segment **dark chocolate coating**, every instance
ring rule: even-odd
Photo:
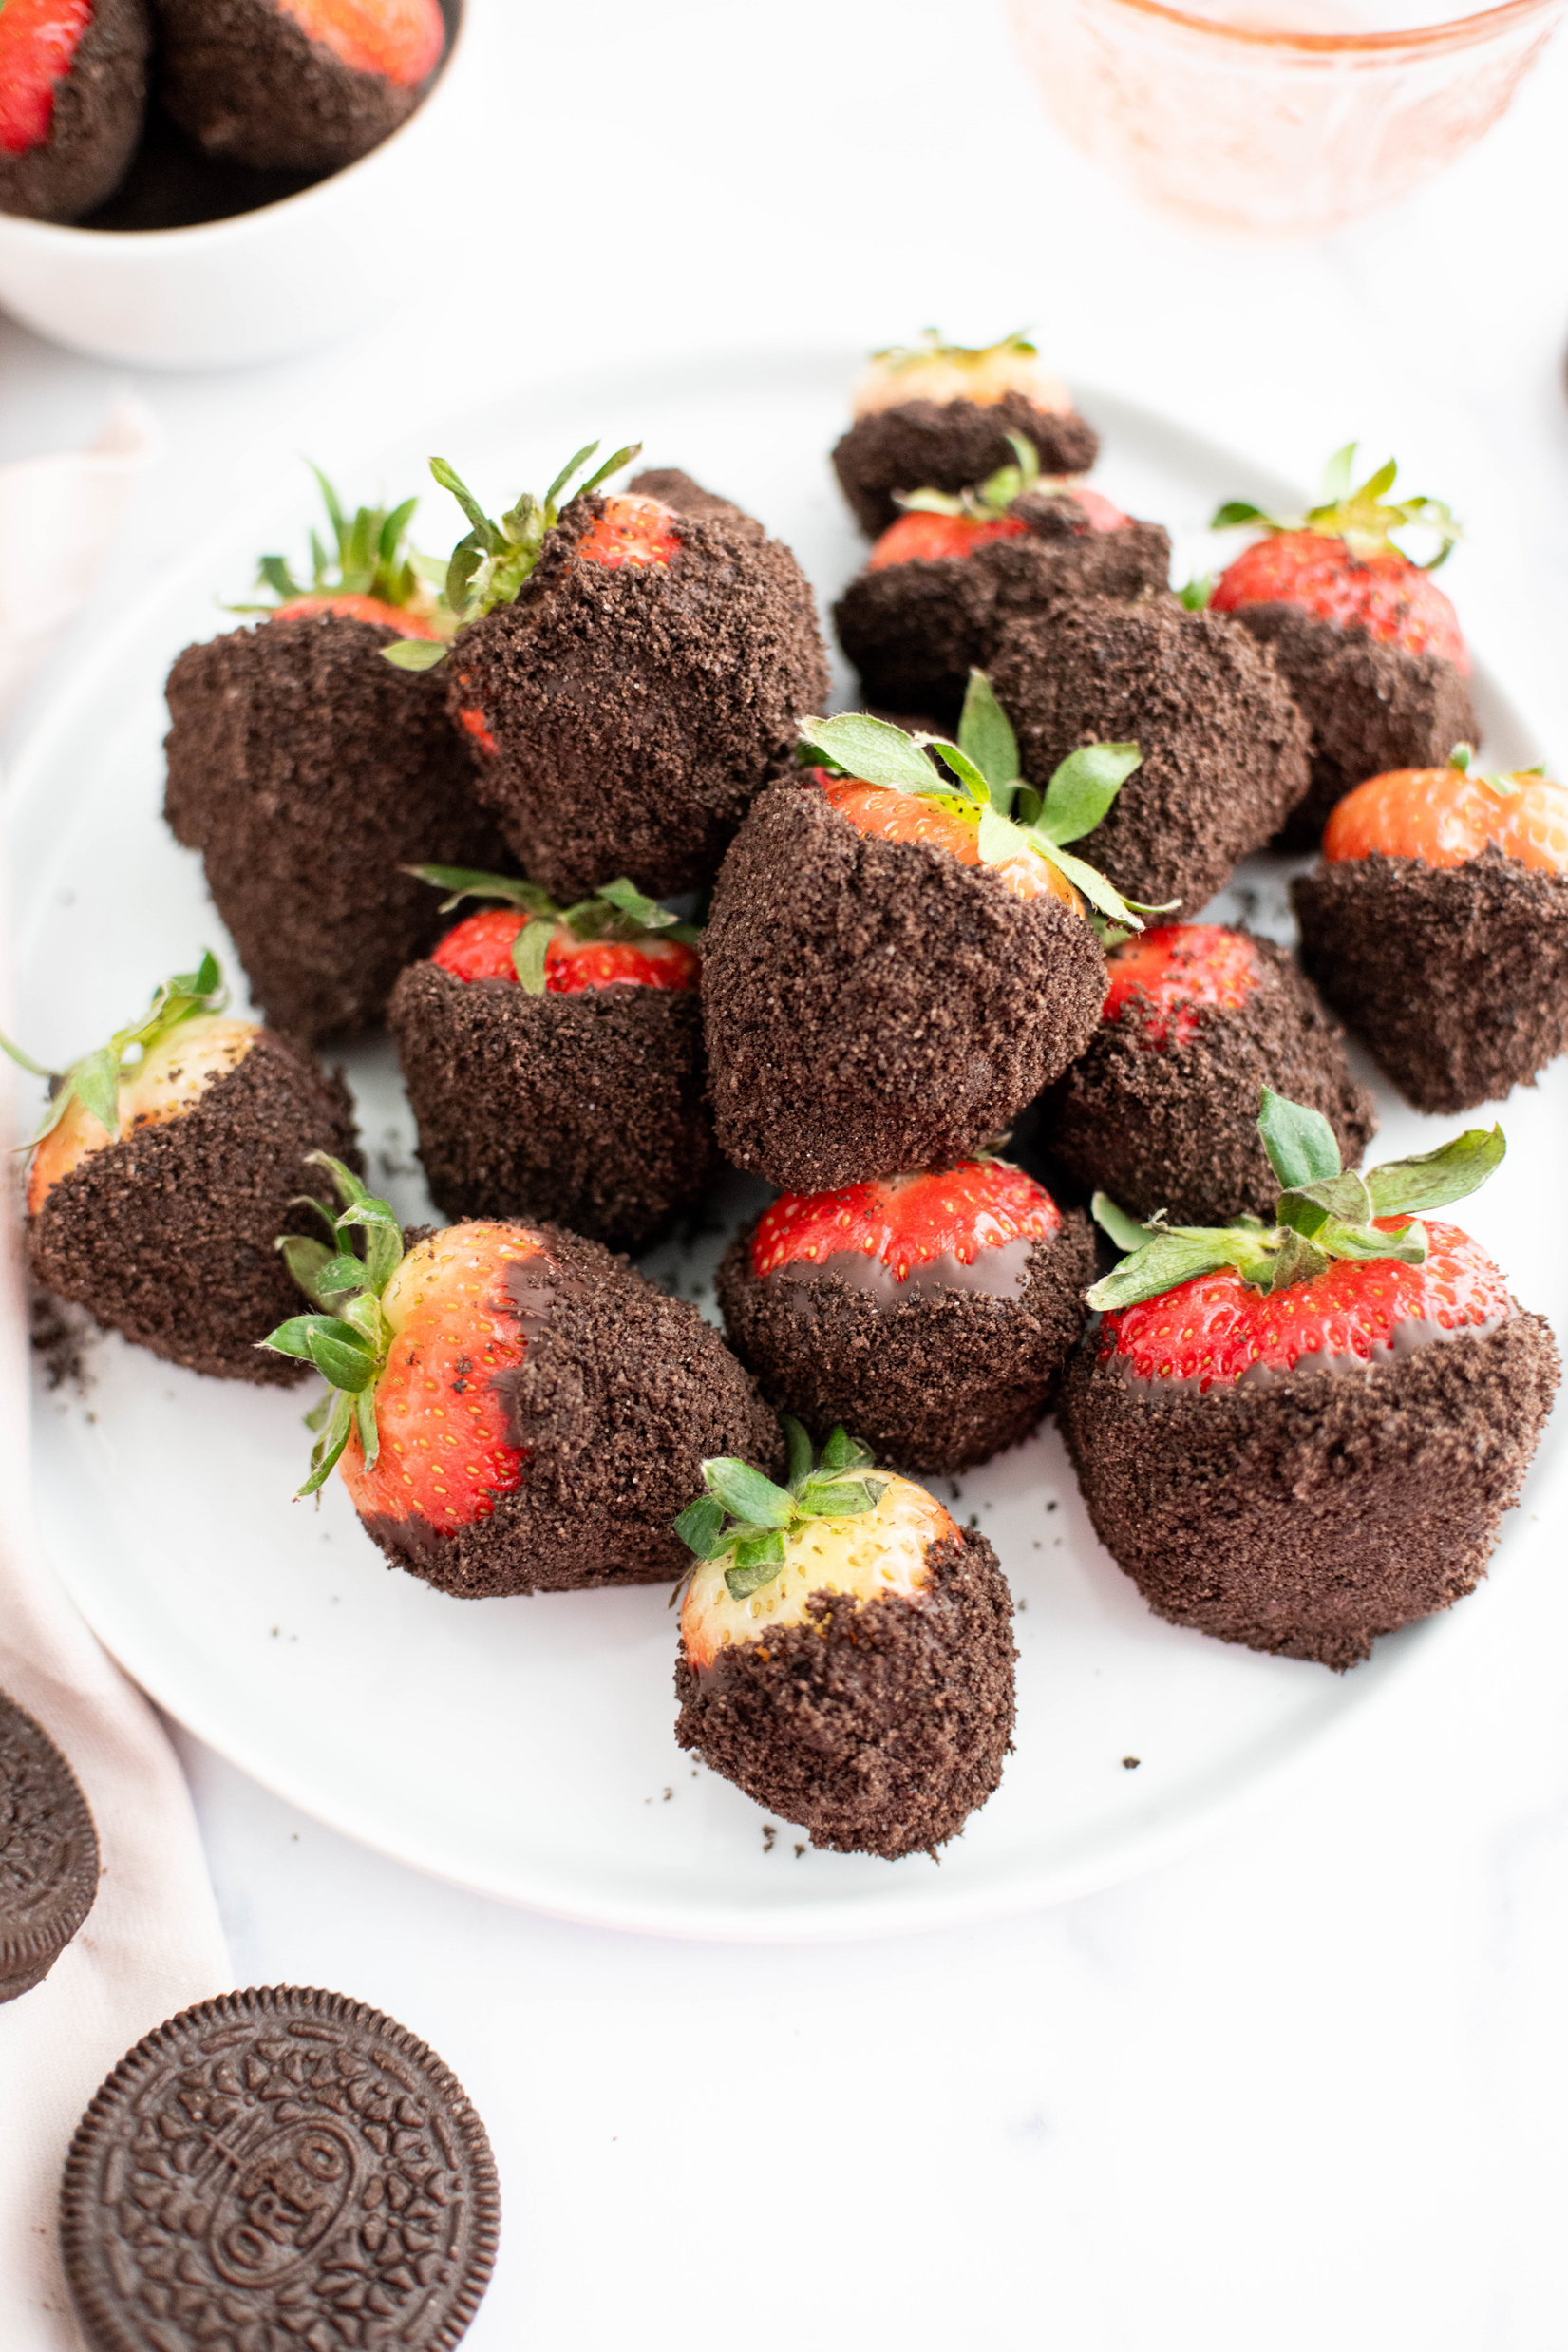
[[[258,1346],[272,1329],[306,1306],[274,1244],[279,1235],[300,1228],[296,1195],[330,1196],[330,1180],[305,1161],[313,1149],[359,1165],[348,1091],[280,1036],[262,1031],[238,1064],[210,1084],[187,1111],[93,1151],[53,1185],[26,1227],[28,1270],[43,1288],[89,1309],[98,1321],[161,1356],[204,1374],[263,1385],[293,1384],[310,1367]]]
[[[683,1573],[690,1556],[671,1530],[673,1520],[702,1489],[701,1461],[715,1455],[740,1456],[775,1473],[784,1462],[779,1427],[720,1336],[690,1303],[671,1297],[595,1242],[546,1224],[539,1231],[551,1266],[528,1260],[516,1269],[518,1301],[528,1334],[523,1363],[495,1377],[506,1402],[508,1441],[527,1455],[520,1488],[498,1499],[492,1517],[443,1537],[422,1523],[366,1516],[361,1523],[393,1564],[459,1598],[669,1582]]]
[[[108,198],[125,174],[142,131],[146,98],[147,60],[153,37],[148,0],[97,0],[66,72],[54,85],[52,118],[45,140],[16,155],[0,145],[0,212],[59,223],[73,222]]]
[[[0,1692],[0,2003],[13,2000],[42,1982],[87,1917],[96,1896],[100,1868],[98,1840],[90,1811],[66,1759],[40,1724],[5,1694]]]
[[[1026,1285],[1011,1297],[989,1297],[971,1290],[914,1290],[888,1312],[871,1292],[846,1282],[832,1267],[759,1278],[751,1271],[750,1245],[756,1221],[733,1241],[719,1268],[717,1292],[730,1345],[755,1375],[768,1403],[796,1416],[820,1440],[841,1422],[895,1468],[950,1474],[984,1461],[1028,1435],[1045,1410],[1086,1318],[1083,1295],[1094,1277],[1094,1247],[1086,1217],[1072,1209],[1055,1236],[1030,1243]]]
[[[1042,791],[1060,762],[1081,743],[1136,741],[1144,755],[1101,825],[1073,849],[1104,871],[1124,896],[1148,904],[1178,900],[1181,918],[1193,920],[1243,856],[1267,843],[1309,787],[1308,730],[1268,653],[1242,628],[1219,614],[1189,611],[1162,595],[1127,604],[1096,597],[1012,622],[1002,634],[991,666],[992,684],[1017,730],[1023,772]]]
[[[329,2352],[377,2343],[405,2352],[453,2352],[476,2313],[493,2270],[501,2221],[495,2163],[483,2125],[449,2068],[409,2031],[382,2013],[336,1993],[285,1986],[226,1993],[179,2013],[133,2046],[99,2089],[77,2130],[65,2166],[60,2210],[61,2252],[78,2317],[95,2352],[272,2352],[293,2343]]]
[[[573,500],[519,597],[460,632],[450,665],[452,709],[480,708],[498,749],[478,760],[477,784],[524,869],[565,903],[623,874],[658,898],[707,884],[757,790],[791,764],[799,718],[823,706],[828,673],[811,590],[790,551],[738,510],[685,512],[679,550],[668,565],[606,567],[578,560],[575,548],[604,509],[601,498]]]
[[[1527,1084],[1568,1046],[1568,877],[1532,870],[1491,848],[1459,867],[1433,868],[1419,861],[1374,856],[1325,863],[1291,885],[1304,964],[1332,1006],[1357,1033],[1406,1098],[1421,1111],[1454,1112],[1503,1098],[1516,1084]]]
[[[784,783],[763,796],[729,848],[714,893],[704,956],[703,1004],[716,1135],[726,1156],[787,1189],[812,1191],[959,1159],[1006,1129],[1015,1112],[1077,1056],[1093,1034],[1105,990],[1105,959],[1089,922],[1053,896],[1021,901],[988,869],[966,866],[943,848],[865,838],[809,783]]]
[[[977,485],[996,470],[1017,461],[1007,436],[1012,432],[1034,444],[1044,475],[1079,475],[1090,470],[1099,453],[1099,436],[1078,413],[1055,414],[1036,407],[1026,395],[1013,390],[995,403],[913,401],[860,418],[834,446],[831,461],[845,497],[866,535],[875,538],[895,521],[899,511],[893,493],[930,488],[953,495]]]
[[[1418,654],[1286,603],[1241,606],[1231,616],[1269,648],[1311,730],[1312,787],[1282,826],[1276,846],[1288,851],[1313,851],[1334,804],[1359,783],[1390,770],[1441,766],[1458,742],[1479,742],[1479,728],[1466,679],[1452,662],[1433,654]]]
[[[704,1674],[677,1659],[678,1741],[769,1811],[808,1830],[814,1847],[895,1859],[915,1851],[931,1852],[957,1833],[998,1786],[1015,1718],[1011,1598],[990,1543],[976,1531],[963,1531],[930,1550],[925,1599],[918,1603],[890,1594],[866,1603],[823,1591],[807,1602],[808,1621],[723,1651]]]
[[[314,40],[276,0],[157,0],[161,37],[161,95],[171,117],[207,156],[270,170],[329,172],[349,164],[382,142],[418,106],[440,66],[420,84],[406,86],[346,65],[328,46]]]
[[[445,1217],[548,1219],[615,1249],[639,1250],[681,1209],[697,1200],[719,1165],[708,1114],[698,993],[623,985],[537,996],[507,981],[464,982],[432,962],[422,961],[404,971],[388,1009],[432,1198]]]
[[[467,744],[447,719],[442,673],[400,672],[383,659],[382,648],[398,640],[392,628],[324,614],[260,624],[186,649],[174,663],[166,689],[171,716],[164,815],[179,841],[202,853],[208,888],[234,939],[255,998],[276,1027],[310,1042],[379,1024],[396,977],[448,927],[437,892],[403,870],[428,862],[493,870],[508,863],[497,826],[477,802]]]
[[[1272,1221],[1278,1190],[1256,1129],[1263,1087],[1323,1112],[1335,1132],[1347,1167],[1356,1167],[1378,1124],[1372,1097],[1350,1073],[1341,1031],[1286,951],[1257,938],[1258,978],[1239,1007],[1195,1007],[1196,1032],[1185,1039],[1152,1048],[1140,1041],[1141,1009],[1135,1001],[1102,1021],[1086,1052],[1043,1101],[1040,1139],[1045,1148],[1090,1192],[1102,1188],[1137,1218],[1163,1209],[1174,1224],[1218,1224],[1247,1211]]]
[[[1247,1646],[1344,1669],[1368,1656],[1374,1638],[1451,1604],[1483,1575],[1503,1511],[1515,1504],[1559,1383],[1559,1354],[1544,1318],[1517,1310],[1490,1334],[1463,1333],[1364,1371],[1300,1367],[1274,1381],[1210,1389],[1131,1380],[1114,1360],[1103,1363],[1092,1333],[1067,1370],[1057,1413],[1095,1530],[1159,1616]]]
[[[1028,511],[1034,525],[1028,536],[988,541],[967,556],[899,563],[859,575],[834,608],[834,620],[842,648],[859,673],[864,697],[874,705],[937,710],[950,727],[961,710],[971,667],[987,668],[1001,633],[1013,618],[1092,593],[1125,599],[1168,586],[1169,537],[1158,524],[1135,522],[1109,532],[1091,530],[1072,499],[1034,497],[1015,503]]]

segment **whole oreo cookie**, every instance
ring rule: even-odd
[[[85,1921],[95,1899],[99,1875],[99,1849],[93,1821],[82,1791],[63,1755],[32,1717],[0,1693],[0,2002],[14,1999],[41,1982]]]
[[[337,1993],[285,1987],[237,1991],[186,2009],[139,2042],[106,2078],[79,2126],[65,2169],[60,2227],[66,2272],[84,2329],[98,2352],[192,2352],[211,2346],[343,2352],[379,2343],[406,2352],[447,2352],[465,2333],[490,2279],[499,2235],[499,2189],[486,2132],[452,2074],[419,2039],[386,2016]]]

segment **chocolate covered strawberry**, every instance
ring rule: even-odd
[[[1051,487],[1068,487],[1095,463],[1099,436],[1074,410],[1067,389],[1041,365],[1035,346],[1020,333],[980,349],[947,344],[931,329],[916,346],[888,348],[874,354],[853,391],[854,424],[834,447],[832,461],[842,491],[866,534],[876,538],[897,521],[899,495],[926,490],[955,496],[1009,465],[1014,436],[1026,442]]]
[[[1090,1190],[1105,1189],[1140,1218],[1162,1211],[1179,1223],[1219,1223],[1241,1212],[1268,1214],[1277,1189],[1256,1126],[1260,1088],[1269,1082],[1327,1117],[1343,1155],[1353,1166],[1377,1128],[1372,1097],[1351,1074],[1341,1033],[1288,952],[1243,930],[1216,925],[1178,923],[1150,928],[1113,948],[1107,959],[1107,989],[1100,1023],[1086,1051],[1049,1092],[1042,1106],[1041,1139],[1054,1159]]]
[[[1087,1295],[1103,1318],[1067,1372],[1058,1415],[1096,1531],[1160,1616],[1250,1646],[1343,1668],[1367,1656],[1375,1637],[1452,1603],[1483,1575],[1503,1511],[1515,1504],[1559,1383],[1559,1356],[1545,1319],[1517,1307],[1498,1268],[1460,1228],[1422,1218],[1474,1192],[1503,1155],[1502,1129],[1468,1131],[1431,1152],[1356,1174],[1343,1172],[1333,1133],[1320,1114],[1264,1091],[1259,1129],[1279,1186],[1273,1223],[1242,1219],[1222,1229],[1139,1223],[1100,1195],[1095,1214],[1126,1259]]]
[[[1568,1046],[1568,792],[1538,771],[1482,774],[1463,744],[1442,768],[1398,771],[1368,780],[1334,807],[1325,827],[1322,863],[1292,885],[1305,964],[1329,1000],[1355,1030],[1409,1102],[1425,1111],[1454,1111],[1503,1097],[1515,1084],[1528,1084]]]
[[[0,11],[0,212],[57,222],[73,222],[110,197],[124,174],[142,133],[152,28],[147,0],[7,0]]]
[[[775,1459],[777,1432],[746,1375],[692,1306],[667,1296],[597,1244],[554,1227],[486,1219],[463,1223],[406,1243],[392,1210],[338,1163],[322,1161],[343,1202],[340,1213],[323,1215],[325,1238],[294,1235],[284,1246],[290,1268],[315,1311],[293,1316],[270,1334],[266,1348],[322,1372],[332,1393],[312,1419],[319,1432],[303,1494],[316,1491],[338,1467],[363,1526],[391,1562],[459,1598],[666,1581],[681,1572],[682,1548],[670,1530],[671,1509],[696,1484],[702,1455],[714,1445],[740,1446],[760,1459]]]
[[[213,159],[271,170],[326,173],[357,160],[397,129],[425,94],[444,53],[446,34],[440,0],[156,0],[161,39],[161,97],[175,122]]]
[[[810,1195],[785,1193],[734,1241],[721,1264],[716,1287],[729,1341],[772,1404],[818,1432],[841,1421],[863,1431],[879,1454],[913,1470],[951,1473],[986,1459],[1027,1435],[1041,1416],[1084,1323],[1082,1294],[1094,1270],[1088,1223],[1080,1210],[1064,1213],[1035,1179],[1004,1162],[989,1158]]]
[[[447,892],[444,914],[468,896],[501,901],[452,928],[428,958],[406,968],[388,1009],[432,1197],[444,1216],[546,1218],[615,1248],[637,1250],[701,1194],[716,1168],[701,1037],[698,934],[621,880],[571,908],[559,909],[535,884],[501,877],[429,866],[423,876]]]
[[[957,744],[916,736],[866,715],[806,720],[802,742],[833,763],[769,788],[730,846],[714,893],[704,958],[703,1003],[716,1135],[727,1157],[789,1189],[812,1192],[966,1157],[996,1133],[1084,1049],[1103,1001],[1105,964],[1087,907],[1136,929],[1138,918],[1094,869],[1065,848],[1098,825],[1140,759],[1133,743],[1083,746],[1061,765],[1043,798],[1020,785],[1012,732],[982,677],[975,676]]]
[[[274,1247],[313,1180],[308,1158],[323,1146],[351,1155],[354,1127],[345,1091],[276,1034],[228,1015],[219,966],[207,955],[198,969],[161,983],[147,1013],[51,1080],[50,1109],[33,1144],[28,1180],[26,1248],[30,1274],[43,1288],[90,1310],[98,1321],[170,1360],[217,1376],[274,1383],[298,1376],[289,1365],[258,1356],[255,1345],[290,1303],[292,1286]],[[40,1076],[51,1075],[2,1039],[10,1056]]]
[[[871,1453],[835,1428],[818,1461],[801,1425],[790,1421],[788,1485],[779,1486],[744,1459],[710,1459],[702,1464],[703,1491],[676,1524],[696,1558],[682,1605],[676,1739],[771,1812],[808,1830],[813,1846],[895,1858],[945,1844],[995,1790],[1011,1742],[1014,1710],[1011,1597],[990,1544],[978,1533],[962,1529],[926,1489],[894,1474],[871,1475]]]
[[[450,707],[477,748],[477,785],[522,867],[560,901],[581,898],[616,873],[656,898],[706,884],[757,790],[790,763],[797,714],[822,698],[828,676],[810,589],[789,551],[737,509],[671,472],[661,477],[668,495],[600,495],[601,484],[638,452],[631,446],[611,457],[566,501],[569,486],[598,450],[594,443],[569,461],[541,501],[527,492],[498,521],[490,520],[445,461],[432,460],[433,474],[458,500],[473,527],[454,551],[445,595],[462,626],[450,659]],[[442,661],[440,648],[390,648],[389,658],[413,669]]]
[[[1009,620],[1089,593],[1129,597],[1167,586],[1170,556],[1169,538],[1158,524],[1133,522],[1105,497],[1080,485],[1062,497],[1042,481],[1033,444],[1012,433],[1013,460],[976,487],[954,496],[925,488],[898,496],[904,513],[878,539],[866,566],[833,608],[836,628],[869,703],[897,710],[929,709],[950,718],[960,710],[972,668],[986,666]]]
[[[416,643],[437,653],[452,623],[405,543],[414,503],[347,513],[322,477],[332,544],[312,538],[312,566],[303,582],[280,556],[264,558],[260,577],[275,601],[243,609],[265,619],[184,651],[170,671],[165,816],[178,840],[201,852],[208,887],[236,946],[255,997],[277,1027],[307,1040],[353,1033],[380,1021],[397,974],[433,943],[441,925],[435,899],[406,869],[425,861],[488,868],[499,860],[500,836],[475,797],[468,740],[450,725],[442,680],[396,671],[380,657],[386,647]]]
[[[1347,790],[1377,772],[1441,760],[1454,741],[1478,733],[1466,681],[1471,664],[1452,605],[1431,578],[1458,537],[1448,507],[1431,499],[1389,500],[1397,470],[1391,460],[1357,487],[1351,487],[1354,444],[1339,451],[1328,469],[1323,502],[1301,516],[1271,516],[1244,501],[1221,505],[1211,527],[1256,526],[1264,534],[1231,563],[1213,589],[1210,609],[1233,615],[1272,651],[1312,730],[1312,788],[1283,827],[1284,846],[1313,848],[1332,806]],[[1435,550],[1425,566],[1409,559],[1394,535],[1411,528],[1435,538]]]

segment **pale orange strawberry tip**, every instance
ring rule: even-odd
[[[273,622],[324,615],[394,628],[403,637],[437,641],[441,634],[426,616],[406,607],[398,607],[368,594],[338,594],[327,593],[301,596],[273,609],[267,616]]]
[[[317,42],[351,70],[383,78],[401,87],[416,87],[427,78],[441,59],[445,44],[445,25],[438,0],[278,0],[278,4],[312,40]]]
[[[1334,806],[1324,831],[1323,856],[1331,863],[1379,856],[1417,862],[1434,868],[1455,868],[1494,850],[1528,870],[1568,875],[1568,790],[1534,770],[1488,777],[1470,768],[1467,747],[1460,747],[1446,768],[1388,771],[1357,787]]]

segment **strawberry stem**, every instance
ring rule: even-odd
[[[1273,515],[1245,501],[1230,501],[1219,506],[1209,527],[1216,531],[1251,524],[1272,534],[1307,531],[1342,540],[1352,555],[1364,560],[1391,554],[1410,561],[1391,534],[1411,527],[1430,530],[1438,536],[1437,551],[1419,568],[1436,571],[1445,561],[1463,534],[1445,503],[1422,496],[1393,503],[1385,499],[1396,480],[1397,465],[1391,458],[1354,489],[1351,480],[1357,445],[1353,442],[1335,453],[1326,469],[1323,503],[1297,515]]]
[[[309,1474],[294,1499],[320,1492],[357,1426],[368,1470],[374,1468],[380,1451],[373,1394],[387,1360],[391,1336],[380,1302],[404,1256],[402,1228],[390,1203],[370,1193],[357,1174],[326,1152],[313,1152],[307,1163],[328,1170],[343,1206],[337,1213],[309,1195],[301,1202],[318,1210],[333,1238],[330,1244],[311,1236],[286,1235],[276,1244],[295,1280],[317,1312],[288,1318],[257,1345],[313,1365],[330,1383],[330,1393],[305,1419],[315,1437]],[[360,1251],[351,1246],[356,1235],[364,1238]]]
[[[787,1536],[803,1521],[861,1515],[877,1507],[887,1482],[864,1475],[875,1465],[872,1451],[837,1426],[817,1459],[807,1432],[792,1415],[780,1418],[788,1451],[787,1485],[781,1487],[753,1467],[733,1457],[712,1457],[701,1465],[706,1491],[686,1508],[674,1523],[674,1530],[699,1562],[713,1561],[733,1550],[735,1557],[724,1579],[733,1599],[744,1599],[772,1581],[784,1564]]]
[[[142,1058],[183,1022],[195,1016],[221,1011],[229,1000],[220,967],[210,951],[205,951],[196,971],[174,976],[158,985],[146,1015],[116,1032],[108,1043],[90,1052],[61,1073],[44,1069],[0,1034],[0,1049],[23,1069],[51,1081],[51,1100],[41,1126],[19,1148],[29,1151],[53,1131],[73,1100],[78,1100],[110,1135],[119,1134],[119,1088],[135,1065],[128,1060],[134,1054]]]

